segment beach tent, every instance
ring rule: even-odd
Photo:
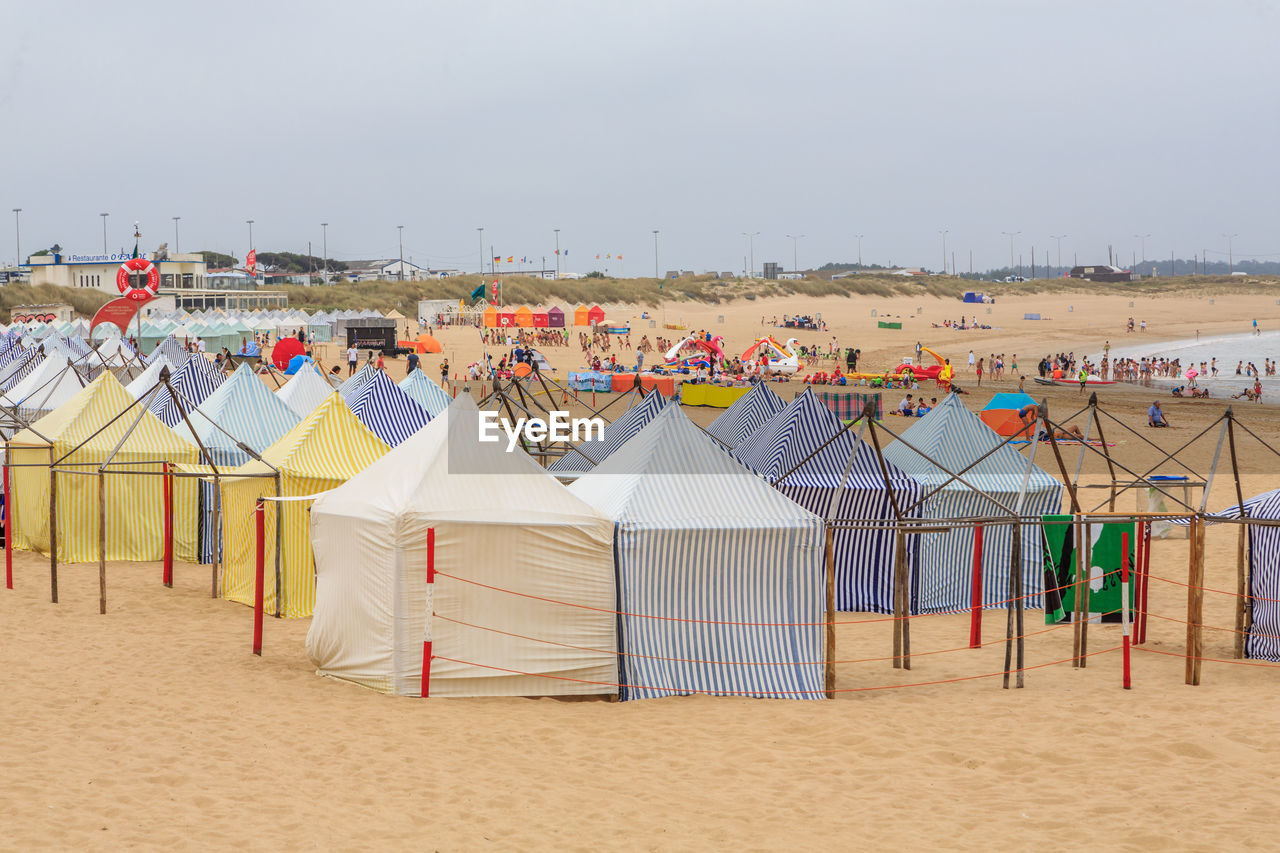
[[[547,311],[548,325],[551,328],[565,328],[565,314],[558,306],[554,306]]]
[[[498,312],[495,306],[489,306],[483,313],[483,323],[485,327],[498,327]]]
[[[422,370],[412,370],[397,386],[424,408],[431,417],[435,417],[447,408],[453,399]]]
[[[574,326],[585,326],[591,324],[588,315],[590,310],[584,305],[579,305],[574,312]]]
[[[172,335],[168,335],[156,347],[147,359],[148,365],[161,355],[173,366],[175,370],[185,364],[190,355],[183,345]]]
[[[95,472],[110,459],[117,469],[162,472],[162,463],[194,464],[198,450],[138,405],[121,416],[135,402],[110,372],[104,372],[67,402],[13,437],[10,447],[11,481],[15,501],[13,522],[15,547],[49,554],[50,461],[61,459],[55,472],[57,492],[57,543],[59,559],[67,563],[92,562],[99,558],[98,535],[99,518],[98,477],[72,472]],[[163,478],[158,475],[107,474],[104,478],[107,512],[106,560],[158,561],[163,558]],[[196,549],[196,490],[192,480],[173,480],[175,553],[180,560],[193,561]]]
[[[430,417],[427,410],[394,383],[384,371],[375,371],[370,379],[349,402],[351,409],[358,419],[390,447],[396,447],[428,423]]]
[[[594,324],[603,323],[605,318],[605,311],[598,305],[594,305],[588,312],[587,316],[588,320],[588,324]]]
[[[69,360],[46,358],[20,382],[0,396],[0,405],[16,410],[22,419],[29,421],[54,410],[74,397],[88,382]]]
[[[1019,392],[1002,392],[994,395],[992,399],[979,413],[981,421],[1001,436],[1012,436],[1022,432],[1022,438],[1030,439],[1032,431],[1018,413],[1027,406],[1036,406],[1035,400],[1027,394]]]
[[[653,421],[610,458],[574,483],[568,490],[614,519],[621,699],[634,699],[700,692],[747,696],[814,699],[823,697],[825,594],[824,535],[822,520],[785,497],[731,457],[685,416],[679,405],[666,406]]]
[[[707,429],[708,433],[720,441],[729,449],[733,448],[772,417],[786,408],[787,404],[763,382],[755,384],[748,393],[741,397],[713,421]]]
[[[642,398],[636,397],[631,407],[614,421],[604,427],[602,435],[592,437],[577,444],[577,451],[570,451],[556,460],[547,469],[551,471],[562,472],[576,471],[581,472],[589,471],[609,457],[655,418],[668,401],[660,394],[652,392]]]
[[[826,519],[892,524],[896,519],[889,490],[903,512],[924,494],[923,487],[903,471],[887,463],[888,484],[872,445],[858,440],[807,388],[780,412],[739,444],[732,454],[803,507]],[[896,533],[891,529],[836,529],[833,539],[837,611],[893,612],[893,584],[896,550]],[[906,537],[906,567],[909,574],[916,558],[916,536]],[[922,514],[919,506],[904,514],[917,519]],[[847,479],[842,480],[852,454],[854,460]]]
[[[306,417],[330,396],[335,390],[320,373],[318,368],[300,370],[275,392],[276,396],[283,401],[301,418]]]
[[[356,373],[344,381],[339,391],[349,406],[364,385],[371,381],[374,375],[379,372],[372,362],[366,362]]]
[[[189,413],[191,409],[198,406],[225,381],[225,375],[219,366],[202,355],[198,354],[186,361],[170,378],[170,385],[181,400],[181,406],[167,388],[161,389],[151,399],[148,405],[149,410],[168,426],[173,427],[182,421],[184,412]]]
[[[249,461],[222,480],[223,534],[225,561],[222,583],[223,597],[240,603],[253,605],[256,552],[254,505],[259,496],[303,497],[318,494],[341,485],[390,449],[357,419],[339,395],[331,394],[324,402],[261,455],[263,461]],[[267,560],[272,565],[264,594],[265,610],[289,618],[311,616],[314,604],[314,569],[309,533],[309,505],[305,500],[270,503],[265,513]],[[280,521],[278,560],[275,556],[277,517]]]
[[[499,311],[497,319],[498,326],[504,328],[511,328],[516,325],[514,312],[505,312]]]
[[[531,309],[527,306],[522,306],[513,313],[515,325],[521,327],[533,327],[534,323],[534,315]]]
[[[506,452],[505,444],[478,442],[478,410],[469,396],[462,396],[424,429],[339,487],[317,499],[312,509],[312,540],[316,561],[316,604],[306,649],[318,671],[398,695],[421,695],[424,638],[431,642],[430,696],[521,696],[616,693],[617,671],[612,522],[563,488],[524,452]],[[434,529],[434,585],[427,585],[427,536]]]
[[[0,370],[0,391],[8,391],[16,386],[29,375],[37,369],[46,358],[38,345],[37,347],[25,349],[21,357],[12,362],[2,370]],[[68,356],[64,354],[61,358],[64,363]],[[58,356],[52,356],[57,360]]]
[[[139,399],[146,393],[154,388],[159,381],[159,377],[162,370],[168,368],[172,376],[175,370],[163,354],[159,354],[150,362],[145,370],[125,386],[126,392],[135,399]]]
[[[1007,443],[974,465],[1003,441],[966,407],[958,395],[950,394],[935,409],[911,425],[898,440],[884,448],[884,458],[926,486],[929,491],[941,486],[924,504],[923,516],[936,519],[1006,516],[1015,508],[1029,462]],[[948,532],[920,534],[918,569],[912,594],[915,612],[938,612],[970,607],[974,534],[972,526],[958,526]],[[983,603],[989,606],[1008,600],[1012,527],[994,524],[984,529]],[[1029,607],[1040,607],[1043,588],[1041,525],[1022,524],[1022,551],[1023,589]],[[1035,465],[1031,467],[1022,516],[1039,516],[1060,512],[1062,483]],[[981,491],[981,495],[951,477],[964,469],[963,480]],[[928,460],[906,446],[905,442],[929,456]]]
[[[542,312],[535,312],[532,316],[533,326],[537,328],[545,328],[549,327],[549,318],[547,314]]]

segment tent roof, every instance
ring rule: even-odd
[[[176,426],[182,419],[182,411],[197,407],[225,381],[225,375],[217,365],[202,355],[197,354],[187,360],[170,378],[170,386],[184,399],[181,408],[167,388],[160,391],[149,402],[148,407],[162,422],[171,427]]]
[[[163,353],[157,353],[146,369],[125,386],[125,390],[135,399],[139,398],[156,385],[159,380],[159,374],[163,368],[169,368],[172,376],[175,370]]]
[[[754,386],[715,419],[707,429],[707,432],[721,441],[731,449],[735,447],[754,431],[772,417],[786,408],[787,404],[762,381]]]
[[[874,449],[865,442],[860,442],[850,430],[841,431],[844,424],[807,388],[794,400],[741,443],[733,452],[733,456],[774,484],[803,461],[804,465],[786,477],[785,484],[834,487],[839,484],[852,452],[857,451],[846,487],[866,489],[883,489],[885,484]],[[914,490],[915,484],[909,474],[886,462],[891,486],[898,481]]]
[[[0,404],[34,411],[51,411],[71,399],[88,383],[75,368],[62,359],[47,358],[35,369],[0,398]]]
[[[292,429],[260,454],[267,464],[252,459],[236,470],[246,473],[268,473],[273,467],[283,473],[309,478],[346,481],[388,452],[388,446],[358,420],[340,396],[332,394]]]
[[[604,428],[602,437],[585,440],[576,446],[580,452],[571,451],[553,462],[548,468],[552,471],[589,471],[616,451],[641,430],[664,408],[667,401],[660,393],[650,392],[639,403],[634,403],[626,412]]]
[[[615,453],[568,488],[572,493],[619,521],[664,528],[809,527],[816,517],[762,480],[735,459],[687,418],[679,406],[665,406],[651,422]]]
[[[304,418],[334,393],[334,389],[315,367],[311,369],[302,369],[296,372],[275,394],[288,405],[300,418]]]
[[[364,385],[371,380],[377,369],[372,362],[368,362],[349,378],[345,380],[339,390],[345,401],[350,405]]]
[[[1002,440],[973,413],[968,410],[959,396],[953,393],[946,396],[936,408],[910,426],[902,435],[903,439],[952,472],[960,472],[984,454],[1001,444]],[[1005,445],[963,474],[964,479],[975,486],[992,492],[1015,493],[1020,491],[1027,461],[1013,446]],[[884,458],[924,483],[939,483],[949,478],[949,474],[899,441],[895,441],[884,448]],[[1061,482],[1037,466],[1033,466],[1028,488],[1029,493],[1061,488]],[[954,480],[942,488],[951,491],[973,492],[966,485]]]
[[[397,446],[427,424],[430,418],[427,410],[394,383],[384,371],[375,371],[373,376],[364,385],[350,402],[351,409],[362,422],[391,447]]]
[[[523,451],[507,452],[505,442],[483,443],[479,442],[479,411],[469,395],[460,395],[444,412],[397,447],[345,483],[314,501],[313,513],[385,519],[409,512],[426,515],[433,521],[465,521],[510,524],[561,524],[602,518],[600,513],[569,492]]]
[[[422,370],[411,370],[408,375],[397,386],[412,398],[427,411],[430,416],[435,417],[447,408],[451,403],[453,399]]]
[[[994,395],[991,401],[981,411],[998,410],[1019,410],[1029,405],[1036,405],[1036,401],[1030,395],[1020,392],[1002,392]]]
[[[260,454],[300,422],[300,416],[268,389],[247,364],[242,364],[225,382],[208,396],[189,417],[199,439],[206,448],[234,452],[242,462],[247,456],[227,433]],[[180,422],[175,428],[184,436],[188,434],[187,426]]]

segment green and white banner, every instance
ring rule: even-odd
[[[1134,521],[1091,523],[1078,526],[1071,523],[1072,515],[1044,515],[1044,572],[1046,624],[1070,622],[1076,606],[1077,548],[1076,533],[1082,529],[1088,539],[1084,572],[1089,621],[1121,622],[1121,580],[1122,534],[1129,533],[1130,567],[1132,572],[1135,542]],[[1132,609],[1134,584],[1130,583],[1129,605]]]

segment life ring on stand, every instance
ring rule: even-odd
[[[117,273],[116,280],[118,289],[126,298],[138,301],[145,301],[154,297],[159,289],[160,275],[154,263],[143,258],[132,258],[122,263]],[[134,273],[142,274],[144,283],[135,287]]]

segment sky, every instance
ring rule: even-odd
[[[977,0],[973,2],[876,2],[647,0],[641,2],[253,2],[8,2],[4,12],[5,48],[0,57],[0,208],[11,220],[0,232],[0,261],[24,254],[58,243],[69,252],[100,251],[105,211],[108,249],[132,248],[133,221],[141,223],[143,249],[216,250],[244,258],[251,218],[256,249],[320,253],[325,221],[330,258],[397,258],[402,224],[405,257],[420,265],[473,271],[491,253],[553,267],[557,227],[564,270],[648,276],[657,268],[740,271],[770,261],[802,268],[859,258],[868,264],[938,268],[954,254],[957,270],[1000,268],[1015,259],[1057,262],[1058,234],[1064,263],[1106,263],[1109,244],[1124,266],[1144,243],[1148,259],[1194,256],[1279,259],[1280,2]]]

